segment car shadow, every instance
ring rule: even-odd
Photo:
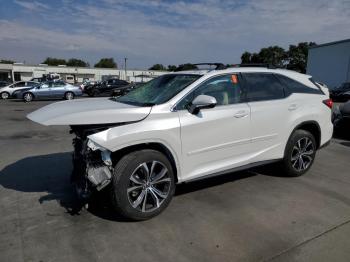
[[[88,212],[103,219],[121,222],[130,222],[130,221],[118,215],[113,209],[109,199],[110,188],[108,186],[103,190],[93,195],[88,203],[78,198],[74,188],[70,182],[70,176],[72,168],[71,153],[68,152],[64,153],[59,153],[29,157],[25,158],[7,166],[0,171],[0,185],[5,188],[21,192],[44,192],[48,193],[37,200],[41,204],[47,201],[56,201],[64,208],[64,212],[72,216],[80,215],[86,207]],[[254,176],[258,173],[247,171],[242,171],[240,172],[227,174],[178,185],[176,189],[175,197],[181,195],[228,183]]]
[[[25,158],[7,166],[0,171],[0,185],[7,189],[11,189],[21,192],[46,192],[48,193],[37,200],[41,203],[54,200],[58,201],[66,210],[70,215],[77,215],[82,208],[83,204],[76,196],[74,189],[70,183],[70,173],[72,168],[71,159],[71,153],[61,153],[37,156]]]

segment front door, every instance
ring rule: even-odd
[[[40,98],[47,98],[49,96],[51,87],[48,85],[52,84],[50,83],[46,84],[43,84],[37,87],[35,91],[35,97]]]
[[[183,166],[181,174],[183,180],[193,179],[214,173],[219,172],[243,165],[248,164],[251,152],[250,145],[250,109],[247,103],[242,101],[243,91],[239,75],[226,74],[214,77],[206,81],[194,90],[179,103],[177,107],[181,128],[182,152],[182,158]],[[194,98],[202,94],[216,97],[217,103],[216,107],[209,109],[203,109],[196,115],[189,113],[186,107]]]

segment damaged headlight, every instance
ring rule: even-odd
[[[112,164],[111,156],[111,152],[93,141],[89,139],[87,145],[92,151],[100,150],[101,152],[101,158],[104,164],[108,166],[111,166]]]
[[[90,139],[88,139],[87,146],[93,151],[100,150],[104,150],[104,148]]]

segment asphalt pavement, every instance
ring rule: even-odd
[[[145,222],[128,222],[112,212],[105,195],[100,194],[86,210],[77,199],[69,181],[71,169],[72,136],[68,127],[44,127],[25,119],[26,114],[53,101],[39,101],[27,103],[12,100],[0,101],[0,261],[144,261],[202,261],[350,261],[350,135],[333,139],[329,146],[319,151],[312,169],[304,176],[297,178],[283,178],[278,170],[258,169],[226,175],[178,186],[176,194],[168,208],[159,216]]]

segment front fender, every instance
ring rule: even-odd
[[[142,121],[122,126],[112,127],[107,130],[90,135],[88,138],[100,146],[107,149],[112,152],[120,150],[127,147],[141,144],[154,143],[158,143],[166,147],[173,156],[177,168],[179,181],[181,178],[181,164],[180,166],[181,158],[181,149],[180,126],[177,114],[171,114],[169,118],[168,114],[164,118],[159,116],[158,117],[150,116]]]

